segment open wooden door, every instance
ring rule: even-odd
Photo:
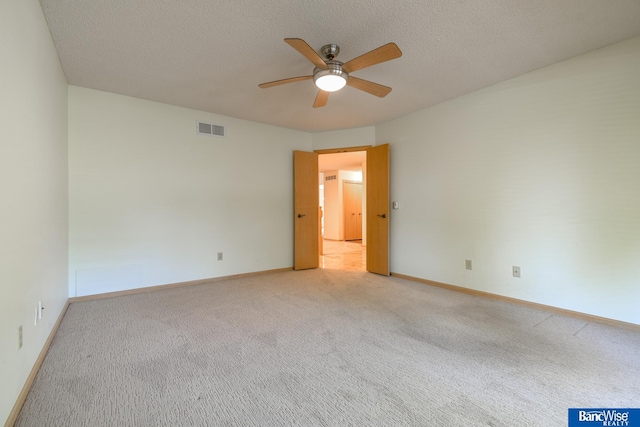
[[[388,276],[390,272],[389,267],[389,144],[367,148],[366,181],[366,226],[367,246],[366,267],[369,272]]]
[[[344,227],[344,239],[345,241],[362,239],[362,183],[343,181],[343,205]]]
[[[319,234],[318,230],[319,218],[319,209],[318,154],[312,152],[294,151],[294,270],[318,268],[319,264]]]

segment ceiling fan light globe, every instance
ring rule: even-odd
[[[334,92],[341,89],[345,86],[347,81],[345,77],[341,75],[329,74],[319,76],[314,79],[316,86],[321,90],[328,92]]]
[[[326,63],[327,68],[316,68],[314,71],[314,82],[319,89],[326,92],[334,92],[341,89],[346,85],[348,78],[348,73],[342,69],[342,62],[329,60]]]

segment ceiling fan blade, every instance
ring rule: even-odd
[[[362,55],[349,61],[342,66],[343,70],[349,73],[374,65],[401,57],[402,53],[395,43],[389,43]]]
[[[327,66],[323,59],[303,40],[298,38],[287,38],[283,40],[290,45],[304,56],[309,60],[315,65],[320,68],[326,68]]]
[[[314,102],[313,107],[314,108],[322,107],[326,105],[330,92],[319,90],[319,91]]]
[[[366,92],[379,97],[384,97],[391,92],[392,88],[372,82],[366,80],[351,76],[348,77],[347,85]]]
[[[308,76],[302,76],[284,79],[265,83],[259,84],[260,89],[261,88],[268,88],[284,84],[296,82],[300,81],[313,79],[312,75]]]

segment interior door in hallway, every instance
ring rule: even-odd
[[[385,144],[367,149],[366,180],[366,228],[367,250],[366,263],[367,271],[388,276],[390,272],[389,267],[389,145]]]
[[[294,151],[294,270],[318,268],[319,264],[319,215],[318,154],[312,152]]]
[[[344,224],[344,240],[357,240],[362,239],[362,184],[357,182],[343,181],[343,202]]]

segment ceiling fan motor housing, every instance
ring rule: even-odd
[[[325,59],[330,61],[335,59],[338,55],[340,51],[340,49],[338,45],[334,44],[326,44],[328,45],[324,45],[321,49],[321,52],[323,55]]]

